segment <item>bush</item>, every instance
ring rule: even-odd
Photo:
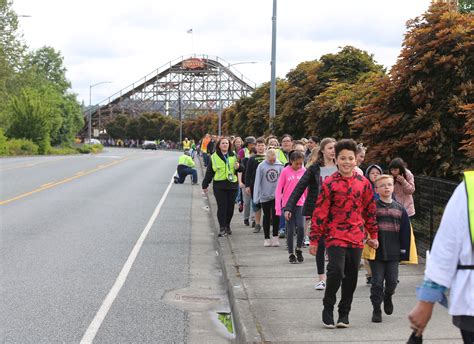
[[[94,145],[89,144],[85,144],[78,148],[77,149],[78,151],[83,154],[87,154],[92,153],[94,154],[99,153],[103,151],[103,146],[100,144],[92,144]]]
[[[7,142],[8,150],[8,155],[37,155],[39,150],[39,149],[38,145],[37,145],[30,140],[22,139],[12,139]]]
[[[8,144],[6,136],[4,134],[3,129],[0,128],[0,156],[3,156],[8,155]]]
[[[52,147],[49,152],[49,154],[54,155],[65,155],[78,154],[78,150],[70,147]]]

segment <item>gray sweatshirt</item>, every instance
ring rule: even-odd
[[[270,201],[275,199],[275,192],[280,174],[284,167],[278,160],[273,164],[268,163],[266,160],[260,163],[256,171],[255,181],[254,188],[253,199],[255,203],[261,203]]]

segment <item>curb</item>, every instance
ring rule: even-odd
[[[224,284],[227,290],[234,325],[235,339],[235,343],[263,343],[264,341],[260,328],[252,311],[244,282],[240,275],[239,266],[236,261],[232,245],[232,240],[228,237],[218,238],[217,234],[219,230],[216,214],[217,205],[215,199],[211,197],[212,191],[210,188],[207,194],[207,200],[210,210],[210,214],[214,227],[216,248],[219,255],[219,259],[224,279]],[[205,170],[200,157],[198,156],[201,174],[205,176]]]

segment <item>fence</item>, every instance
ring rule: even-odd
[[[414,195],[414,199],[416,214],[412,220],[418,251],[418,255],[425,257],[426,250],[430,249],[433,240],[439,225],[444,209],[447,203],[458,183],[442,179],[424,176],[415,176],[415,182],[416,190]]]

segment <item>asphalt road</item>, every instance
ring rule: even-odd
[[[104,154],[58,157],[0,158],[0,295],[0,341],[10,343],[76,343],[80,342],[117,279],[131,252],[170,183],[174,173],[179,152],[108,149]],[[122,288],[117,294],[93,338],[95,343],[130,343],[186,342],[189,331],[189,314],[165,302],[162,298],[167,291],[185,287],[189,282],[191,209],[193,188],[190,184],[178,188],[173,184],[166,199],[141,248]]]

